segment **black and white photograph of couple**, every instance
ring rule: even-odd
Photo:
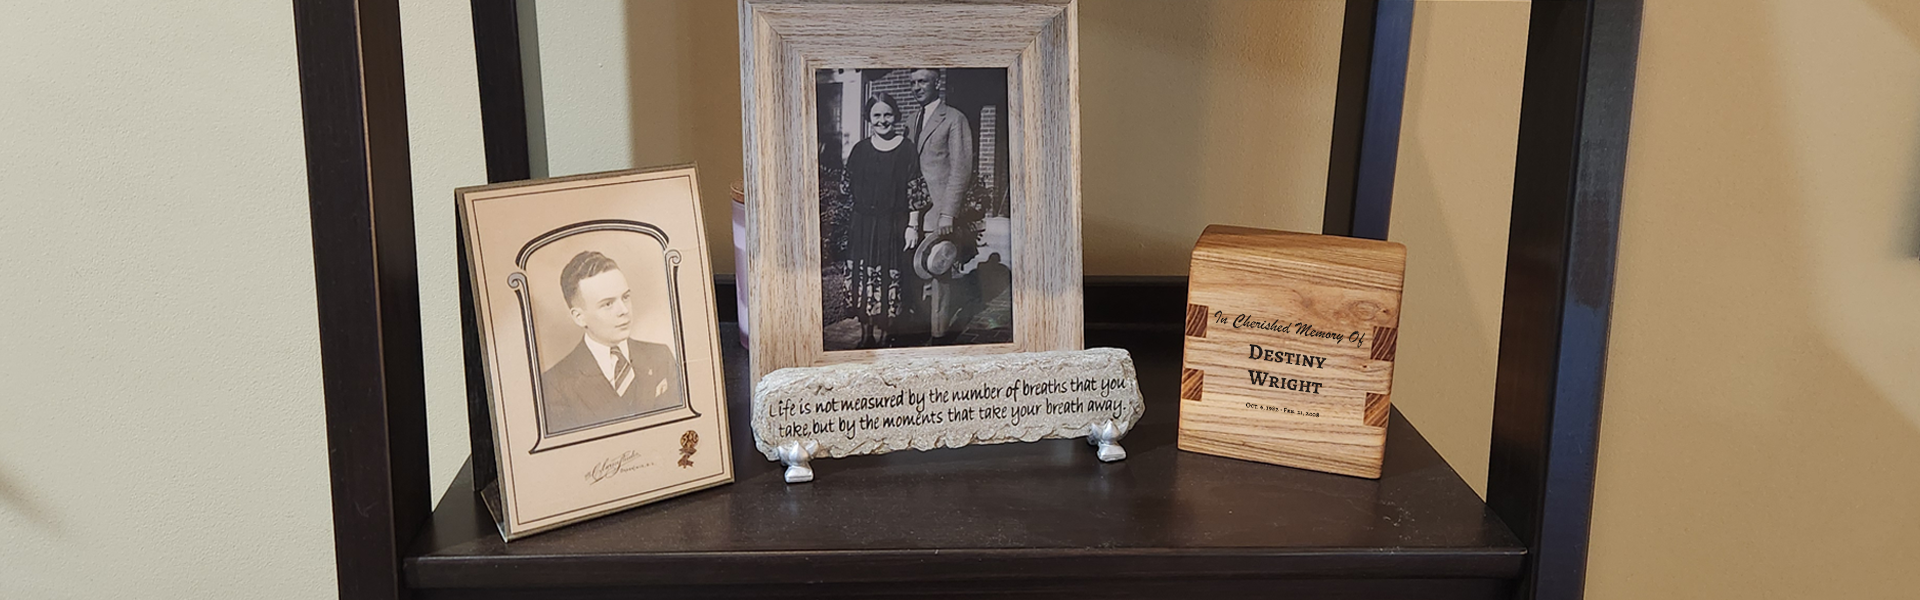
[[[1007,69],[1001,68],[816,69],[822,260],[823,349],[827,351],[1005,343],[1012,342],[1012,253],[1007,120]]]

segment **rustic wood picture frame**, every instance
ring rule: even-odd
[[[898,0],[739,0],[749,272],[740,280],[754,291],[748,311],[753,333],[750,354],[752,380],[780,368],[896,357],[1080,349],[1083,329],[1077,38],[1077,7],[1074,0],[1013,0],[997,2],[914,2]],[[1008,122],[1011,169],[1013,343],[824,352],[818,166],[813,88],[814,68],[1003,67],[1008,71]]]

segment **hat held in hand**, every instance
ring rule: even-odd
[[[920,278],[929,279],[940,277],[951,278],[958,263],[960,248],[950,236],[938,236],[920,244],[916,250],[912,259],[912,266]]]

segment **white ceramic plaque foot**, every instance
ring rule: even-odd
[[[1102,462],[1124,460],[1127,452],[1117,443],[1145,412],[1132,361],[1124,349],[1103,348],[1086,350],[898,360],[885,362],[781,369],[765,376],[756,386],[751,420],[757,448],[770,459],[787,464],[786,481],[794,483],[812,480],[811,459],[892,452],[907,449],[959,448],[966,445],[1086,437]]]
[[[814,476],[810,463],[812,456],[818,449],[817,442],[810,440],[804,442],[791,440],[781,444],[776,451],[779,460],[787,466],[784,476],[786,483],[802,483],[812,481]]]
[[[1129,426],[1115,421],[1108,421],[1094,426],[1087,437],[1088,444],[1096,446],[1096,455],[1102,462],[1114,462],[1126,459],[1126,452],[1117,442],[1125,434]]]

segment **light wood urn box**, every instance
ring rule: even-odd
[[[1379,478],[1383,458],[1405,265],[1405,246],[1392,242],[1215,225],[1204,231],[1192,254],[1185,330],[1178,445],[1183,450],[1360,477]]]

